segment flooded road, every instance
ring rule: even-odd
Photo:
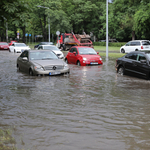
[[[109,60],[107,64],[104,60],[103,66],[91,66],[81,67],[73,65],[69,65],[71,70],[69,76],[59,76],[33,77],[17,71],[16,64],[16,59],[20,55],[3,51],[0,52],[1,59],[0,60],[0,128],[4,129],[7,128],[12,128],[12,134],[16,141],[16,146],[18,149],[31,150],[150,150],[150,96],[149,92],[150,86],[150,81],[133,77],[117,75],[115,71],[115,60]]]

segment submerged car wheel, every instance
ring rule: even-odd
[[[125,74],[124,68],[121,66],[118,71],[118,74],[123,75]]]
[[[121,53],[125,53],[125,50],[123,49],[121,49]]]
[[[17,63],[17,68],[20,72],[20,68],[18,64]]]
[[[77,64],[79,66],[81,66],[80,61],[78,61]]]
[[[32,76],[33,76],[33,72],[31,68],[29,71],[29,75]]]

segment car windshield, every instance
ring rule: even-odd
[[[18,47],[26,47],[26,44],[22,43],[15,43],[15,46]]]
[[[79,54],[84,55],[88,55],[86,54],[91,55],[97,55],[96,51],[92,48],[78,48],[79,52]]]
[[[54,59],[58,59],[58,57],[51,51],[38,51],[40,52],[34,51],[36,52],[30,52],[30,60],[43,60]]]
[[[148,41],[142,41],[142,45],[150,45],[150,42]]]
[[[53,42],[42,42],[38,45],[53,45]]]
[[[8,43],[0,43],[0,45],[8,45]]]
[[[54,50],[60,50],[55,46],[51,46],[45,45],[47,46],[43,46],[43,49]]]

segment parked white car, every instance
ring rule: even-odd
[[[150,50],[150,44],[149,40],[132,40],[134,41],[130,41],[120,48],[120,53],[128,53],[132,51],[138,51],[141,50],[139,51],[146,50]]]
[[[30,50],[30,47],[28,46],[24,43],[14,43],[10,46],[9,47],[9,52],[20,53],[21,53],[26,50]]]
[[[64,54],[59,50],[61,49],[59,49],[54,45],[41,45],[37,48],[40,49],[41,50],[42,49],[47,50],[51,50],[59,57],[57,58],[64,59]]]

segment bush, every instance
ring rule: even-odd
[[[120,47],[126,44],[126,42],[109,42],[108,45],[114,47]],[[106,46],[106,42],[93,42],[93,45],[96,46]]]

